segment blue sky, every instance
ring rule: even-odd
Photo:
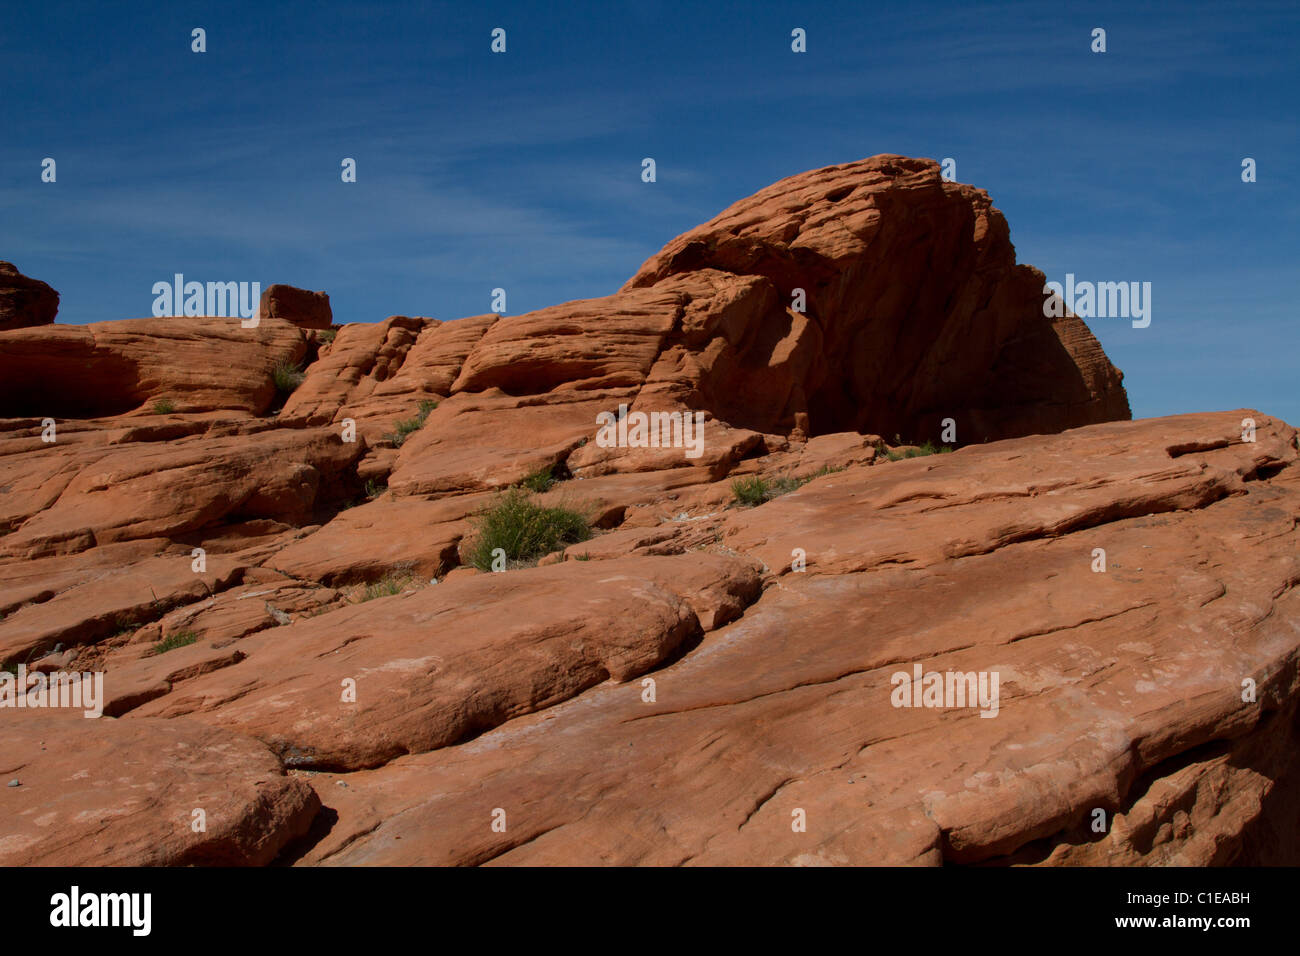
[[[986,188],[1008,218],[1019,258],[1058,278],[1152,282],[1153,318],[1146,330],[1114,318],[1089,323],[1124,374],[1135,417],[1252,406],[1297,423],[1297,256],[1300,58],[1300,5],[1293,2],[1228,4],[1044,3],[945,4],[642,2],[632,4],[60,3],[8,5],[0,38],[0,256],[61,291],[60,322],[86,322],[149,315],[153,284],[180,272],[197,281],[278,281],[330,292],[336,322],[377,321],[393,313],[452,318],[489,311],[491,288],[506,287],[510,314],[615,291],[663,243],[765,185],[797,172],[886,152],[957,160],[957,179]],[[489,52],[491,29],[507,29],[507,54]],[[357,184],[340,182],[341,158],[357,159]],[[56,158],[58,183],[40,183],[40,161]],[[808,53],[790,52],[791,28],[807,30]],[[207,30],[207,53],[189,52],[192,28]],[[1089,51],[1092,28],[1107,29],[1107,53]],[[640,160],[655,157],[659,181],[642,183]],[[1241,182],[1242,158],[1257,160],[1258,182]]]

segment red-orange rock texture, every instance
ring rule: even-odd
[[[1300,693],[1300,456],[1294,427],[1253,409],[1131,421],[1121,377],[1080,319],[1042,317],[1042,273],[1016,262],[1006,223],[982,190],[943,181],[933,161],[885,155],[784,179],[668,244],[617,293],[525,314],[444,320],[404,316],[335,329],[324,294],[270,286],[257,328],[222,318],[166,318],[0,331],[0,661],[15,669],[104,673],[103,717],[0,706],[0,864],[919,864],[1136,865],[1300,862],[1300,772],[1295,761]],[[537,498],[587,515],[595,536],[502,574],[464,566],[476,519],[504,490],[546,467],[560,480]],[[972,707],[896,707],[894,676],[922,670],[997,673],[1001,685],[996,717]],[[596,416],[702,412],[699,454],[677,447],[604,447]],[[755,476],[794,489],[750,508],[737,500],[732,483]],[[905,458],[899,442],[941,442],[944,418],[956,423],[956,451]]]

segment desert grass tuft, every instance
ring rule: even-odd
[[[468,563],[481,570],[492,571],[494,552],[499,549],[503,552],[508,566],[528,564],[567,545],[590,539],[592,532],[588,519],[576,511],[565,507],[540,505],[525,488],[513,487],[502,493],[492,506],[472,519],[474,530],[467,556]]]

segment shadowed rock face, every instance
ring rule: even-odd
[[[53,322],[58,310],[59,294],[44,282],[22,275],[12,263],[0,261],[0,331],[43,325]]]
[[[624,289],[672,289],[677,278],[710,270],[756,280],[737,293],[749,304],[747,321],[730,324],[694,385],[703,404],[731,423],[766,431],[790,431],[798,414],[806,412],[813,434],[851,430],[924,438],[937,435],[942,418],[953,417],[972,441],[991,440],[1131,417],[1121,378],[1083,322],[1071,316],[1052,321],[1043,317],[1043,273],[1016,263],[1007,223],[983,189],[943,181],[934,161],[882,156],[790,177],[734,204],[715,218],[675,239],[643,265]],[[699,345],[686,335],[672,344],[687,351]],[[797,290],[803,290],[804,313],[791,309]]]
[[[259,315],[264,318],[279,318],[304,329],[330,329],[333,319],[328,293],[304,290],[284,284],[273,284],[262,293],[259,305]]]
[[[942,182],[930,161],[879,157],[786,179],[671,243],[615,295],[512,316],[445,321],[404,315],[324,333],[314,294],[293,290],[252,330],[231,319],[150,319],[0,332],[0,585],[0,662],[37,671],[104,672],[103,718],[0,707],[6,750],[0,862],[185,864],[764,863],[1194,864],[1300,862],[1296,742],[1300,663],[1297,430],[1252,409],[1130,422],[1120,378],[1080,320],[1041,318],[1042,275],[1014,263],[1005,224],[980,190]],[[581,510],[597,529],[592,539],[498,575],[460,566],[475,517],[506,487],[547,466],[561,479],[539,501]],[[703,411],[699,455],[678,447],[602,447],[595,418],[622,405],[636,411]],[[897,707],[896,692],[920,671],[997,677],[996,716],[968,701]],[[907,460],[877,433],[937,439],[941,417],[954,417],[963,448]],[[738,503],[732,482],[756,478],[797,489],[751,508]],[[190,832],[191,807],[209,806],[208,834]],[[305,378],[285,397],[284,371],[298,365]]]

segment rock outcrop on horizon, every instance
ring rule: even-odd
[[[59,294],[45,282],[30,278],[20,273],[12,263],[0,261],[0,331],[52,324],[58,311]]]
[[[783,179],[666,245],[617,293],[513,316],[406,317],[333,328],[327,295],[271,285],[256,329],[232,319],[171,317],[0,332],[0,663],[15,671],[103,672],[104,717],[0,707],[0,864],[1049,864],[1300,863],[1300,666],[1300,448],[1294,427],[1253,409],[1131,421],[1122,379],[1081,319],[1042,317],[1042,273],[1016,262],[1006,222],[982,190],[943,181],[933,161],[883,156]],[[466,559],[478,516],[509,488],[548,470],[555,483],[535,498],[583,513],[596,534],[525,567],[482,573]],[[702,414],[699,447],[605,447],[596,422],[620,411]],[[997,708],[898,706],[899,672],[998,674]],[[757,478],[796,489],[751,508],[738,502],[733,482]],[[956,451],[912,457],[921,442],[943,443],[943,419],[954,420]],[[191,832],[192,808],[207,810],[207,832]]]
[[[334,321],[328,294],[324,292],[313,292],[282,284],[273,284],[263,291],[259,304],[259,317],[282,319],[303,329],[329,329]]]
[[[885,156],[790,177],[736,203],[708,222],[678,237],[643,265],[623,289],[693,290],[692,277],[724,278],[728,292],[763,318],[744,322],[735,314],[746,306],[727,302],[728,322],[682,321],[682,334],[660,359],[660,369],[684,360],[699,369],[689,380],[703,405],[730,422],[766,431],[788,430],[799,414],[807,414],[814,434],[851,430],[922,437],[938,434],[941,419],[954,416],[965,427],[966,441],[986,441],[1131,417],[1121,379],[1084,323],[1073,316],[1044,320],[1044,274],[1030,266],[1016,265],[1007,222],[983,190],[941,180],[933,161]],[[804,291],[804,314],[791,310],[796,288]]]

